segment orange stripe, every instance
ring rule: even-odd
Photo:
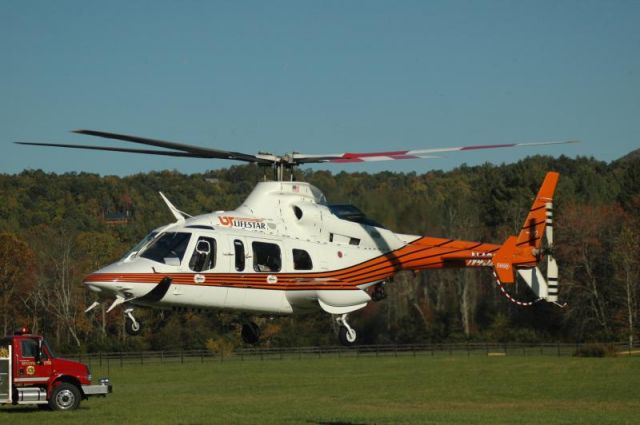
[[[170,277],[175,284],[184,285],[237,287],[262,289],[295,290],[352,289],[359,285],[386,279],[401,270],[417,270],[450,267],[465,267],[464,263],[453,263],[444,259],[443,255],[461,254],[467,251],[494,252],[500,247],[497,245],[466,241],[427,237],[423,237],[398,249],[352,266],[342,269],[325,272],[291,273],[123,273],[97,273],[87,276],[84,281],[88,283],[100,281],[130,283],[145,283],[156,284],[164,276]],[[268,275],[278,276],[278,282],[272,284],[265,282]],[[193,279],[196,274],[204,275],[205,283],[195,283]]]

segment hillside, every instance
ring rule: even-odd
[[[553,170],[561,172],[555,208],[557,255],[560,266],[560,298],[569,304],[564,310],[541,302],[528,309],[512,305],[496,290],[492,275],[481,270],[428,272],[415,275],[400,274],[389,287],[389,298],[354,315],[353,324],[360,329],[365,343],[437,342],[480,339],[532,341],[626,339],[638,336],[633,320],[638,317],[640,226],[637,209],[640,204],[640,169],[625,162],[606,163],[586,158],[534,156],[510,165],[463,166],[449,172],[405,173],[337,173],[303,170],[296,177],[318,186],[332,203],[354,203],[375,220],[398,232],[497,242],[518,231],[526,210],[546,171]],[[161,189],[178,208],[191,214],[236,208],[264,173],[257,166],[238,166],[199,174],[188,175],[167,171],[119,177],[79,173],[55,174],[30,170],[14,175],[0,174],[0,264],[8,265],[0,282],[0,325],[6,333],[19,324],[28,323],[36,330],[55,336],[57,346],[75,350],[203,348],[208,342],[224,340],[237,345],[232,314],[215,312],[201,314],[148,311],[139,315],[147,326],[142,338],[124,336],[121,313],[85,315],[81,312],[95,299],[79,285],[84,275],[121,257],[125,252],[152,229],[174,220],[157,194]],[[267,335],[264,344],[293,346],[335,343],[330,316],[320,313],[304,318],[260,319]],[[516,298],[532,299],[524,287],[510,288]],[[10,264],[21,264],[12,280],[5,276]]]

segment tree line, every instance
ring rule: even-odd
[[[429,271],[398,274],[387,289],[388,298],[351,315],[363,343],[389,343],[467,341],[627,341],[633,345],[637,342],[640,280],[640,159],[635,155],[610,163],[584,158],[533,156],[512,164],[469,166],[464,165],[447,172],[436,170],[424,173],[296,171],[295,178],[315,184],[332,203],[354,203],[375,220],[397,232],[500,243],[519,231],[532,200],[548,170],[561,172],[554,205],[555,252],[560,268],[560,299],[568,304],[563,308],[541,302],[527,308],[513,305],[497,289],[491,273],[475,269]],[[121,257],[124,253],[152,229],[174,220],[156,192],[162,191],[182,210],[192,214],[235,209],[269,170],[251,164],[187,175],[172,170],[121,177],[81,173],[56,174],[35,170],[0,175],[0,332],[6,334],[25,324],[46,335],[63,351],[124,350],[233,347],[241,344],[233,312],[179,312],[137,309],[146,329],[141,337],[128,337],[124,331],[124,319],[118,309],[107,314],[104,307],[87,315],[82,313],[95,297],[80,284],[85,275]],[[326,331],[334,322],[325,312],[300,317],[258,318],[263,330],[262,345],[291,346],[335,344],[335,335]],[[509,288],[513,297],[525,300],[534,299],[525,284]],[[108,218],[115,214],[126,218],[126,223],[112,224]]]

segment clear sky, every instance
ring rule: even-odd
[[[371,164],[341,164],[320,166],[335,171],[397,171],[447,169],[463,163],[510,162],[531,154],[585,155],[609,162],[640,146],[640,1],[256,1],[1,1],[0,11],[0,173],[15,173],[27,168],[58,172],[83,171],[122,175],[151,170],[174,169],[187,173],[231,165],[221,160],[184,159],[19,146],[14,141],[128,145],[69,133],[70,129],[83,128],[124,133],[252,153],[260,151],[319,153],[382,151],[403,149],[570,139],[580,139],[582,144],[479,152],[450,153],[444,159],[399,161]]]

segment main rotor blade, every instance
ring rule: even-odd
[[[102,147],[83,145],[62,144],[50,143],[22,142],[16,142],[14,143],[22,145],[43,146],[59,147],[80,149],[95,150],[111,151],[132,153],[147,154],[160,155],[178,157],[210,158],[210,156],[197,155],[187,152],[168,151],[152,150],[111,147]]]
[[[141,137],[137,136],[120,134],[93,130],[80,129],[72,131],[74,133],[124,141],[177,150],[187,152],[205,158],[210,158],[229,159],[260,163],[270,163],[272,162],[253,155],[230,151],[202,147]]]
[[[549,145],[575,143],[579,142],[575,140],[569,140],[567,141],[559,141],[537,142],[485,145],[476,145],[456,147],[397,151],[362,153],[346,153],[319,155],[293,154],[293,159],[296,164],[311,163],[348,163],[377,161],[411,159],[438,158],[433,153],[474,150],[506,148],[526,146]]]

